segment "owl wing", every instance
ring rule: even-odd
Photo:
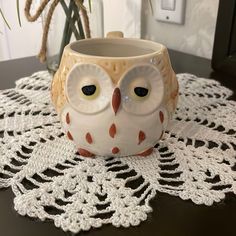
[[[59,113],[63,107],[66,101],[66,99],[65,94],[62,85],[62,83],[60,78],[59,69],[55,74],[52,81],[51,86],[51,99],[54,106],[57,112]]]

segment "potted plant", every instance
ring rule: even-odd
[[[39,6],[33,14],[31,11],[33,0],[26,0],[24,12],[25,12],[25,16],[29,22],[34,22],[41,17],[43,21],[43,30],[41,46],[38,56],[40,62],[47,62],[47,67],[51,72],[55,72],[58,68],[63,51],[64,47],[72,40],[78,40],[86,38],[90,38],[90,34],[89,19],[87,14],[87,10],[84,5],[84,0],[42,0]],[[21,21],[19,5],[19,0],[16,0],[16,7],[19,25],[21,26]],[[10,31],[11,26],[5,17],[1,8],[0,9],[0,15]],[[91,12],[91,0],[88,0],[89,9]]]

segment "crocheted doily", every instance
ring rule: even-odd
[[[146,220],[147,214],[153,210],[149,204],[150,199],[154,197],[158,191],[177,196],[183,199],[190,199],[197,204],[211,205],[222,200],[227,192],[232,192],[236,195],[236,102],[228,99],[232,92],[215,81],[201,78],[188,74],[181,74],[177,75],[180,86],[180,97],[177,111],[167,130],[162,141],[160,141],[153,154],[144,158],[134,156],[122,158],[100,157],[93,159],[79,156],[73,143],[66,138],[62,132],[58,118],[50,102],[49,90],[51,78],[47,72],[43,71],[17,81],[14,89],[0,91],[0,187],[11,187],[15,195],[14,202],[15,210],[20,214],[44,220],[49,219],[54,221],[55,226],[60,227],[65,231],[78,232],[82,230],[88,230],[92,227],[100,227],[104,224],[109,224],[126,227],[138,225],[142,221]]]

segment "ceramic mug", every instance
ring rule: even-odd
[[[138,39],[123,38],[121,32],[110,32],[107,38],[97,38],[81,40],[70,44],[65,47],[60,66],[54,77],[51,88],[51,95],[53,103],[58,114],[65,133],[70,140],[73,140],[77,147],[80,155],[90,157],[95,155],[104,156],[124,156],[135,155],[146,156],[151,154],[154,147],[161,138],[170,118],[175,110],[178,96],[178,84],[175,73],[172,69],[168,54],[166,47],[161,44],[150,41]]]

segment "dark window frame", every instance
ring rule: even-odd
[[[227,73],[231,75],[236,76],[236,0],[219,0],[219,7],[216,26],[214,46],[213,48],[212,65],[213,69]]]

